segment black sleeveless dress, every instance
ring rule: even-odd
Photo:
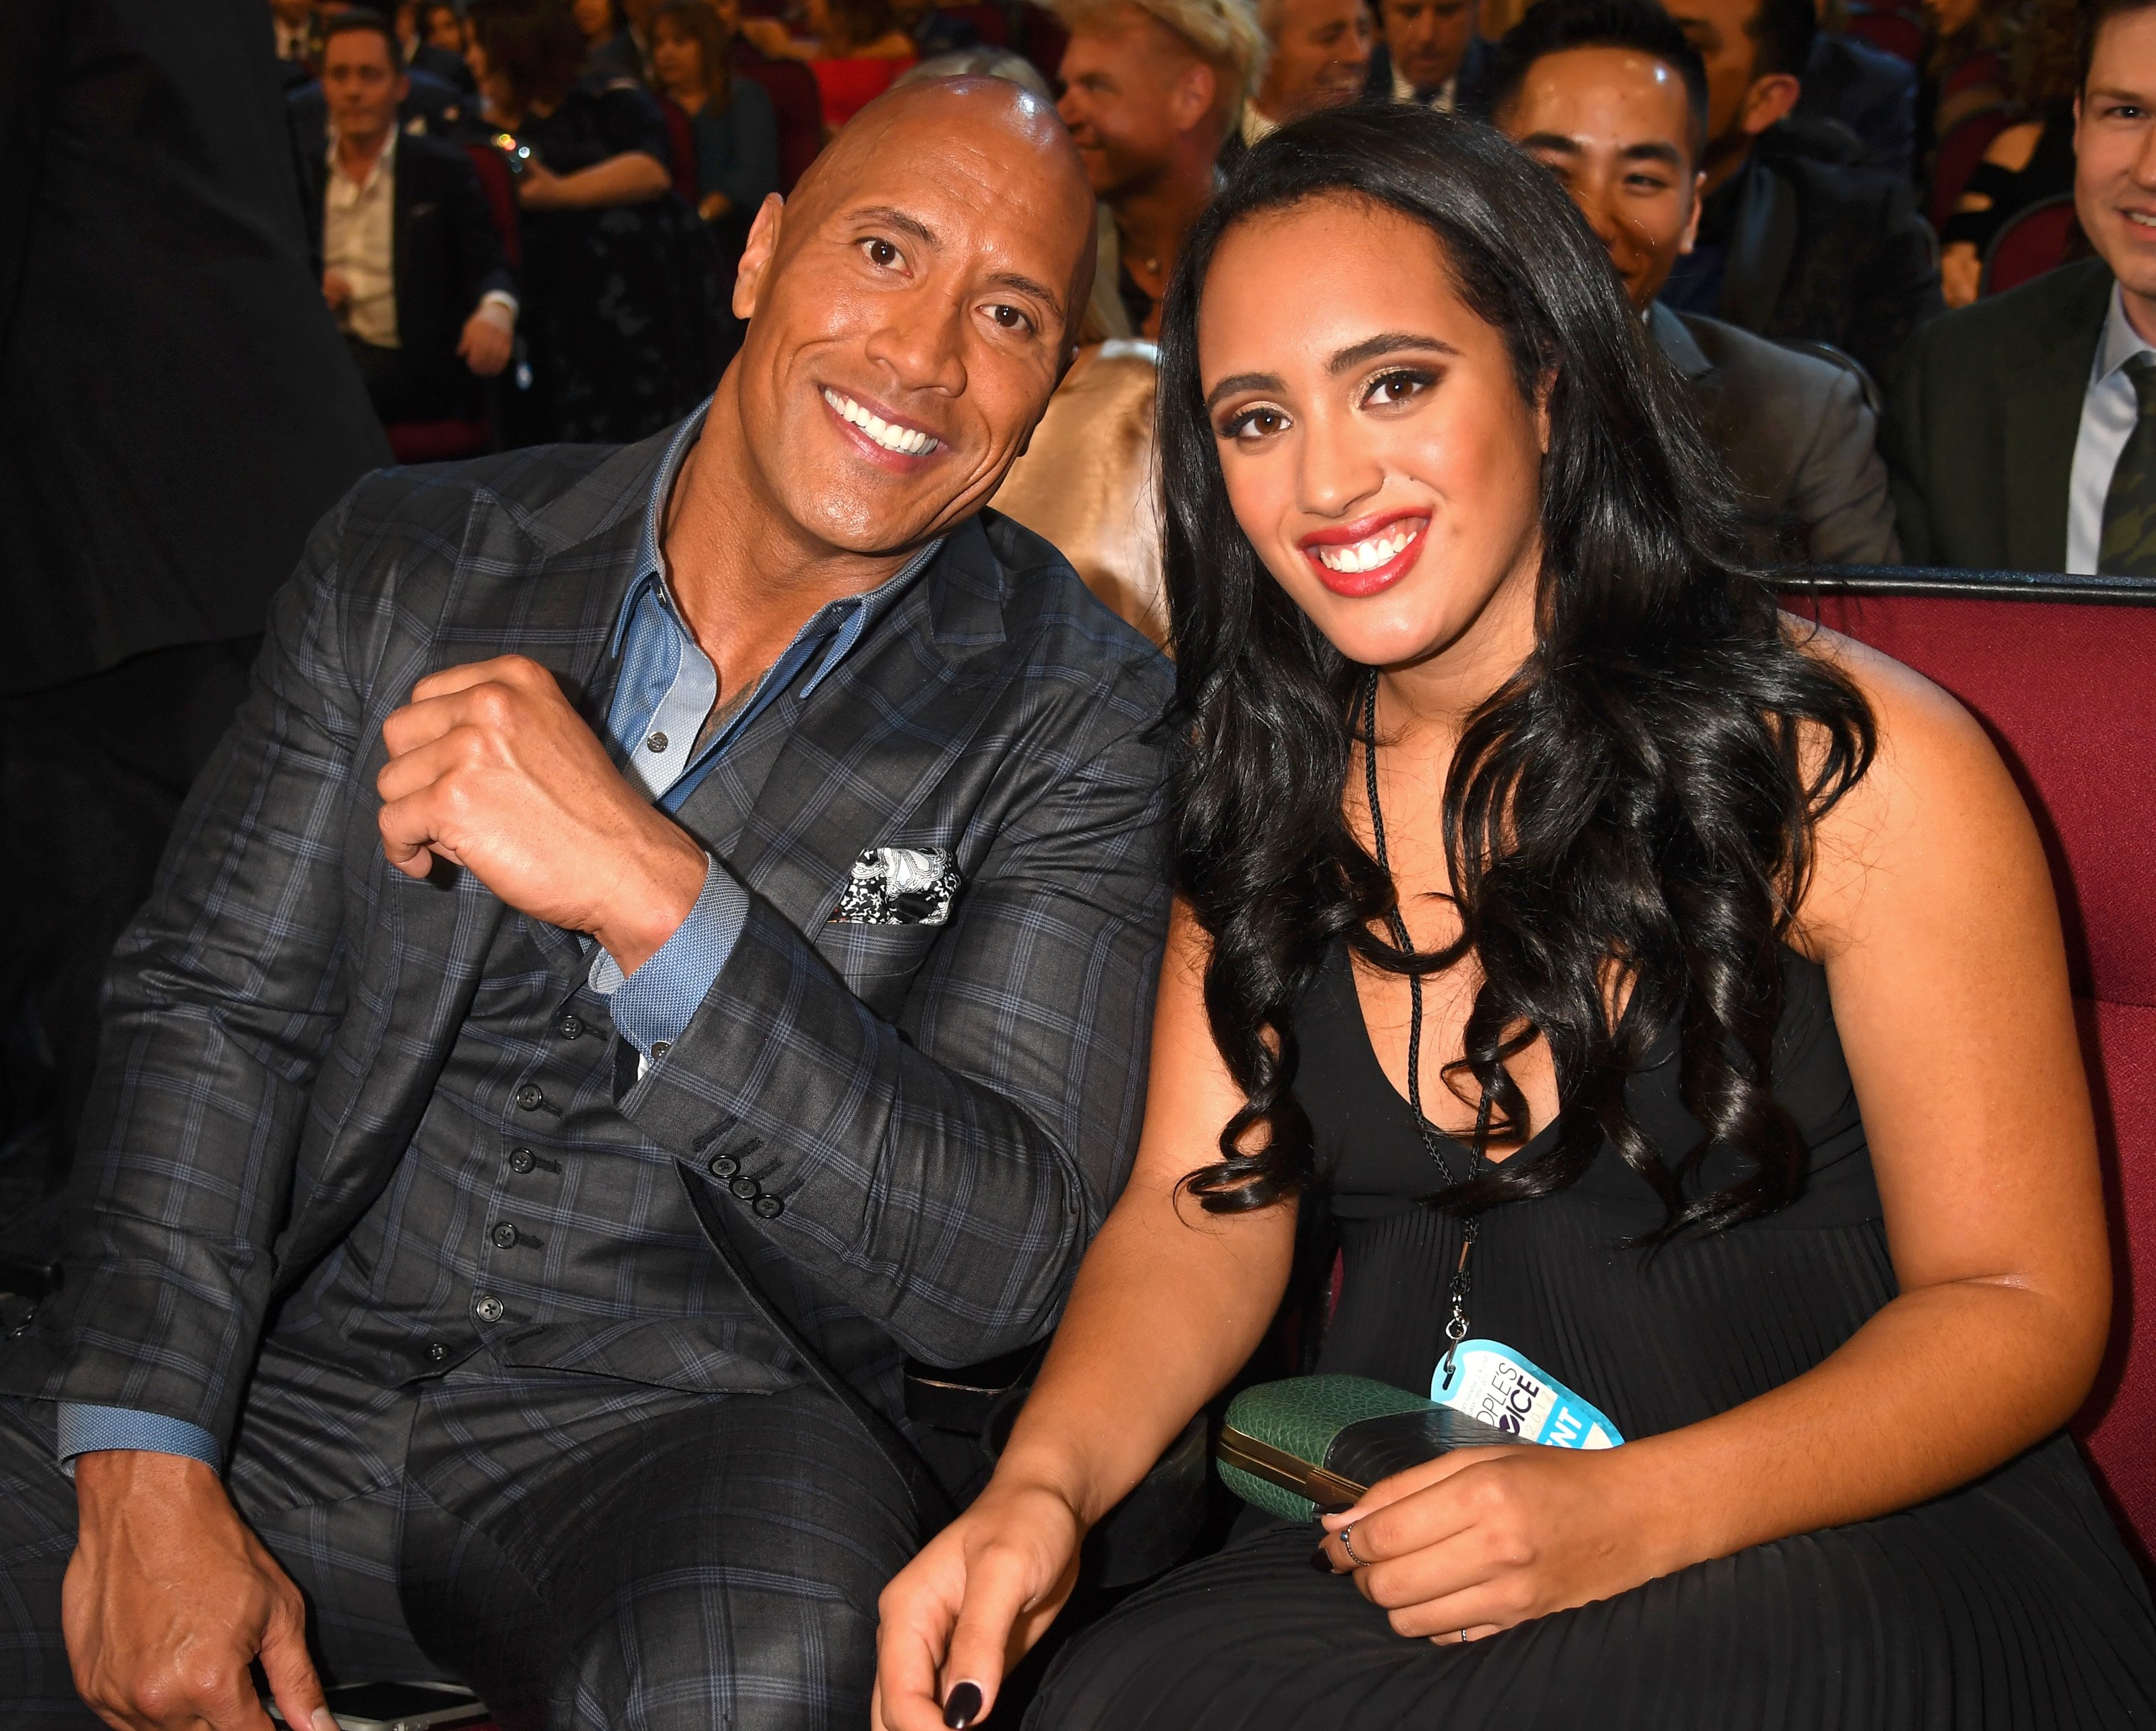
[[[1399,1637],[1348,1580],[1312,1570],[1313,1528],[1275,1522],[1137,1595],[1059,1657],[1026,1723],[1037,1731],[1368,1731],[1550,1727],[1902,1731],[2020,1727],[2156,1727],[2156,1612],[2071,1440],[2062,1432],[1970,1487],[1890,1517],[1761,1545],[1461,1646]],[[1897,1292],[1866,1139],[1820,967],[1788,953],[1776,1087],[1810,1148],[1809,1176],[1799,1199],[1774,1215],[1646,1257],[1620,1246],[1661,1220],[1661,1205],[1610,1147],[1570,1189],[1486,1215],[1475,1261],[1472,1332],[1507,1343],[1597,1405],[1633,1440],[1702,1420],[1793,1379],[1830,1353]],[[1440,1179],[1371,1046],[1343,952],[1338,952],[1299,1009],[1299,1097],[1313,1120],[1345,1260],[1345,1282],[1318,1367],[1425,1391],[1441,1351],[1445,1276],[1458,1256],[1458,1223],[1416,1204]],[[1697,1130],[1679,1104],[1673,1055],[1634,1081],[1634,1115],[1664,1149],[1689,1147]],[[1719,1188],[1732,1172],[1710,1163],[1703,1182]]]

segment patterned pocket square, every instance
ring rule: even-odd
[[[947,849],[883,847],[864,850],[852,866],[848,885],[831,917],[833,923],[945,925],[961,880]]]

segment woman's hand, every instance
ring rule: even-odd
[[[933,1731],[977,1723],[988,1715],[1009,1667],[1033,1646],[1067,1600],[1076,1577],[1083,1528],[1068,1498],[1043,1484],[993,1481],[966,1513],[937,1535],[880,1595],[877,1677],[870,1721],[875,1731]]]
[[[1626,1449],[1592,1451],[1522,1446],[1461,1450],[1378,1482],[1352,1510],[1326,1517],[1322,1552],[1337,1570],[1352,1569],[1363,1595],[1388,1611],[1395,1632],[1445,1641],[1475,1639],[1553,1612],[1614,1595],[1693,1559],[1682,1555],[1670,1513],[1636,1489],[1639,1476]]]
[[[570,202],[564,193],[564,179],[533,157],[528,161],[516,183],[520,203],[526,209],[541,210],[562,208]]]

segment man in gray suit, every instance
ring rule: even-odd
[[[1681,28],[1651,0],[1538,0],[1502,41],[1494,80],[1498,125],[1558,174],[1606,247],[1627,291],[1664,353],[1690,385],[1696,407],[1744,491],[1757,556],[1771,562],[1894,563],[1900,557],[1887,480],[1860,369],[1775,344],[1715,318],[1674,312],[1654,299],[1697,231],[1707,105],[1706,69]]]
[[[153,898],[117,957],[62,1295],[1,1351],[0,1694],[13,1725],[111,1724],[265,1731],[248,1667],[259,1659],[287,1722],[326,1731],[325,1682],[448,1676],[475,1687],[507,1727],[842,1727],[866,1716],[878,1590],[935,1519],[935,1497],[896,1435],[903,1358],[963,1364],[1040,1338],[1135,1148],[1152,988],[1166,919],[1159,657],[1096,602],[1050,546],[982,511],[1066,364],[1091,260],[1091,196],[1054,110],[996,80],[911,86],[862,114],[796,193],[757,215],[734,298],[750,335],[704,413],[640,446],[549,449],[364,480],[323,523],[274,611],[252,697],[189,800]]]

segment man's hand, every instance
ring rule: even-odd
[[[511,356],[514,336],[504,316],[495,311],[503,306],[498,301],[482,306],[465,323],[457,353],[474,374],[481,377],[494,377],[501,372]]]
[[[258,1657],[288,1726],[335,1731],[323,1692],[306,1653],[302,1595],[236,1512],[213,1471],[201,1461],[147,1451],[113,1450],[77,1457],[79,1538],[62,1589],[64,1628],[76,1687],[90,1707],[120,1731],[270,1731],[272,1723],[257,1698],[249,1667]]]
[[[386,720],[382,734],[390,758],[377,776],[383,852],[390,863],[415,879],[428,876],[435,855],[467,869],[510,907],[555,925],[593,934],[629,974],[662,945],[694,907],[706,876],[707,858],[699,843],[654,809],[622,776],[545,667],[519,655],[451,668],[420,681],[409,703]]]
[[[341,316],[346,311],[352,297],[352,289],[348,280],[341,272],[328,270],[324,273],[321,285],[326,303],[332,313]]]

